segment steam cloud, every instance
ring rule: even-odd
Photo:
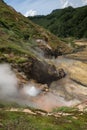
[[[14,97],[17,93],[17,86],[16,88],[17,84],[17,80],[15,75],[11,70],[10,66],[7,64],[1,64],[0,67],[0,99],[8,99],[6,98],[10,99],[8,98],[13,99],[10,97]]]
[[[38,94],[42,91],[36,88],[34,87],[36,86],[28,85],[30,86],[25,86],[24,89],[25,93],[31,96],[33,96],[33,97],[38,95]]]
[[[18,103],[30,105],[30,100],[27,100],[26,102],[26,98],[25,98],[21,97],[24,95],[24,97],[28,96],[27,95],[31,97],[37,96],[41,91],[42,90],[37,89],[34,85],[30,84],[23,86],[22,90],[24,94],[22,95],[21,94],[20,90],[19,92],[17,85],[18,87],[18,82],[16,76],[11,69],[11,67],[7,64],[1,64],[0,67],[0,100],[9,101],[13,101]]]
[[[51,93],[49,93],[44,96],[42,95],[43,96],[38,96],[37,95],[41,93],[42,90],[39,88],[35,87],[35,85],[31,83],[28,84],[24,86],[23,87],[19,92],[17,85],[18,87],[18,82],[16,76],[11,69],[11,67],[7,64],[1,64],[0,67],[0,101],[8,101],[15,102],[21,105],[25,105],[30,106],[37,108],[52,108],[54,106],[70,105],[75,103],[79,101],[78,100],[70,101],[71,102],[64,101],[66,100],[59,96],[57,96],[57,97]],[[37,99],[36,97],[36,101],[34,97],[37,96]]]

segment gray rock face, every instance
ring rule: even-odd
[[[55,81],[64,77],[65,77],[66,74],[65,73],[63,69],[59,69],[59,71],[55,69],[57,68],[53,65],[52,64],[48,64],[48,63],[44,61],[40,61],[35,59],[29,59],[29,62],[17,65],[18,70],[25,73],[25,74],[28,78],[29,79],[33,79],[40,83],[47,84],[49,84],[53,81]]]
[[[51,83],[51,82],[59,79],[65,76],[65,74],[63,70],[57,71],[55,66],[50,64],[48,64],[45,62],[36,61],[33,65],[32,73],[33,75],[31,76],[39,82],[42,83],[47,83],[47,84]]]

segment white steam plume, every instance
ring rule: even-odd
[[[7,64],[1,64],[0,67],[0,101],[4,101],[7,102],[5,101],[11,102],[15,102],[21,105],[23,105],[34,106],[33,101],[32,103],[31,97],[35,97],[36,96],[42,91],[36,87],[35,86],[35,85],[30,83],[26,85],[24,85],[19,91],[18,87],[18,83],[15,73],[12,72],[14,71],[12,71],[10,66]],[[27,97],[28,95],[28,99]],[[21,93],[22,92],[24,93]]]
[[[7,98],[13,99],[10,97],[14,97],[17,93],[17,80],[15,75],[11,70],[10,66],[7,64],[1,64],[0,67],[0,99],[4,99],[7,100]]]
[[[27,95],[35,97],[36,96],[41,92],[41,90],[37,88],[36,87],[29,84],[30,85],[26,85],[24,88],[24,91]]]

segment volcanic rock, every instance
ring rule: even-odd
[[[33,79],[40,83],[47,84],[49,84],[53,81],[55,81],[64,77],[65,77],[66,74],[65,73],[63,69],[61,69],[57,70],[55,66],[55,65],[47,63],[47,62],[39,60],[29,58],[29,62],[24,63],[20,64],[15,64],[17,65],[13,66],[17,68],[19,72],[24,72],[28,79]]]

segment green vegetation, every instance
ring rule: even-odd
[[[60,112],[69,113],[70,111],[70,113],[78,111],[78,109],[73,107],[58,107],[60,108],[56,108],[52,111],[55,112]]]
[[[82,129],[86,130],[87,128],[87,112],[81,112],[77,109],[76,108],[62,107],[56,109],[56,111],[54,111],[53,110],[52,115],[48,115],[48,113],[44,111],[40,110],[25,106],[21,108],[21,106],[15,103],[6,103],[6,104],[2,102],[1,104],[0,102],[0,130],[8,130],[6,129],[13,130],[84,130]],[[29,110],[37,114],[33,115],[28,113],[23,112],[24,108],[25,109]],[[42,114],[42,115],[38,113],[38,111],[44,113],[45,115]],[[13,111],[10,111],[12,107],[13,109],[14,107]],[[16,108],[18,111],[15,112]]]
[[[62,38],[67,37],[82,38],[87,38],[87,28],[86,30],[87,26],[87,6],[82,7],[76,8],[70,7],[63,9],[59,9],[55,10],[50,14],[46,16],[41,16],[29,17],[29,19],[30,19],[37,24],[42,26],[47,29],[53,33],[57,36],[60,37],[64,37]]]
[[[82,129],[86,130],[87,128],[87,113],[78,112],[76,111],[77,112],[72,112],[72,115],[62,115],[59,117],[58,118],[53,116],[42,116],[38,114],[36,115],[31,115],[27,113],[19,112],[15,112],[0,110],[0,130],[8,130],[6,129],[13,130],[84,130]]]
[[[0,100],[0,109],[6,110],[12,108],[21,108],[21,105],[18,104],[14,102],[8,102],[4,101],[4,102]]]
[[[27,18],[26,18],[19,13],[16,12],[12,7],[8,6],[1,0],[0,1],[0,63],[3,62],[8,62],[12,64],[13,65],[22,65],[22,63],[28,62],[28,66],[39,58],[31,51],[36,47],[38,47],[38,44],[36,43],[36,39],[40,39],[38,38],[45,40],[47,39],[48,45],[50,45],[51,46],[53,50],[57,49],[62,51],[63,54],[68,51],[69,51],[69,49],[65,43],[64,39],[61,39],[61,41],[55,36],[45,29],[44,29],[33,23]],[[28,106],[23,106],[21,109],[21,106],[15,103],[4,103],[0,101],[0,130],[84,130],[82,129],[86,130],[87,128],[87,113],[85,112],[82,113],[76,110],[72,111],[74,110],[68,110],[68,108],[61,108],[60,110],[56,110],[56,113],[62,111],[62,113],[65,112],[69,113],[71,111],[71,115],[65,115],[67,116],[61,115],[58,116],[60,117],[55,117],[54,115],[48,116],[46,112],[39,110],[40,112],[44,112],[46,114],[43,116],[41,115],[36,113],[36,115],[30,115],[32,114],[22,112],[23,109],[28,109],[32,110],[32,112],[39,111],[31,108],[26,107]],[[12,112],[9,110],[12,108],[20,110],[16,112]],[[69,40],[70,43],[73,44],[73,40]],[[23,67],[22,68],[22,72],[25,65],[25,63]],[[38,60],[42,63],[41,59]],[[35,60],[31,60],[34,59],[35,57]],[[30,69],[32,68],[27,68]]]
[[[68,50],[66,45],[55,36],[48,31],[30,21],[29,19],[24,17],[24,16],[19,13],[16,12],[12,7],[8,6],[2,1],[0,1],[0,52],[6,53],[7,52],[12,53],[10,52],[21,55],[25,54],[33,56],[34,55],[31,50],[31,48],[34,49],[34,48],[39,46],[38,45],[36,42],[36,39],[43,39],[43,40],[47,39],[49,45],[54,49],[58,47],[65,48],[65,52],[66,51]],[[64,53],[64,50],[61,51]]]

